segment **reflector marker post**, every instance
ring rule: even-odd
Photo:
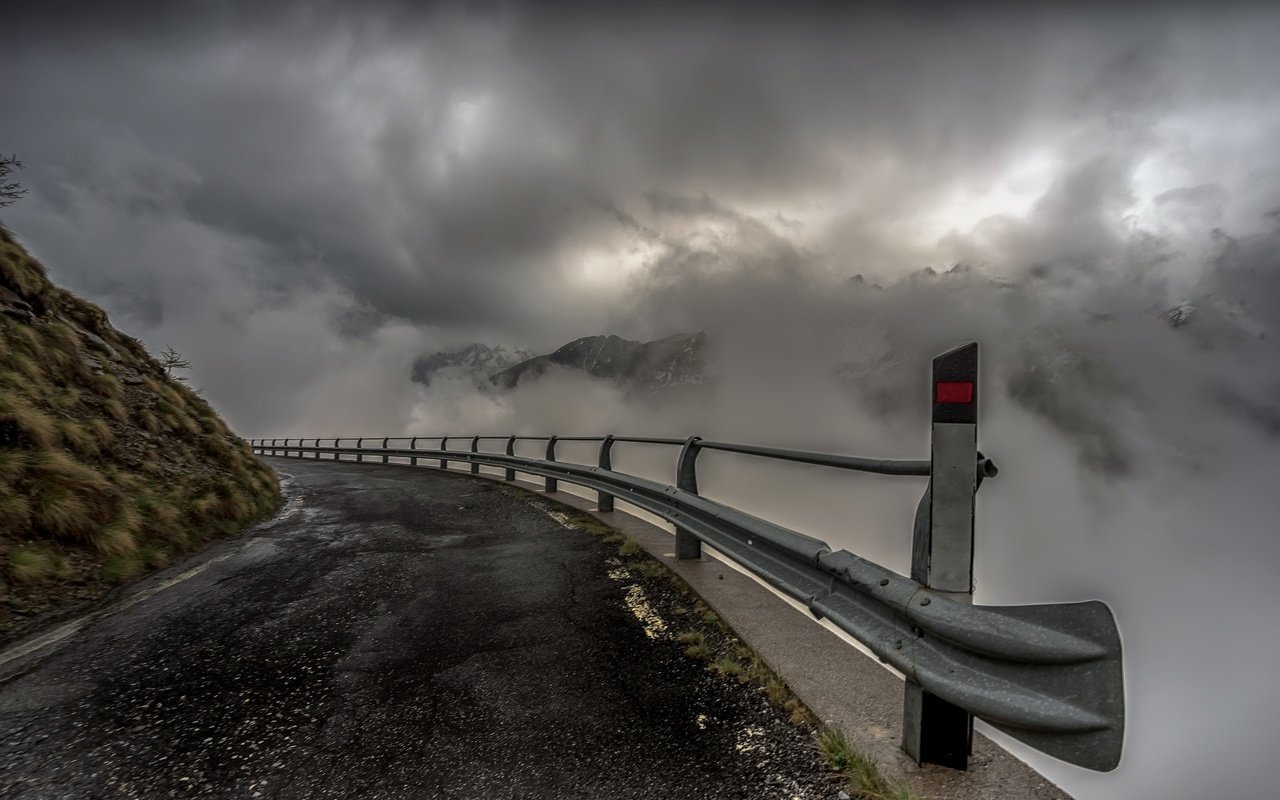
[[[912,552],[912,578],[933,590],[947,593],[958,602],[971,603],[973,587],[974,509],[977,484],[977,406],[978,344],[971,342],[933,359],[933,391],[930,483],[917,515]],[[903,747],[919,764],[929,763],[965,770],[972,747],[972,716],[966,711],[925,691],[920,685],[908,680],[905,688]]]

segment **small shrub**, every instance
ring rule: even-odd
[[[621,544],[618,549],[618,555],[622,557],[628,557],[634,555],[640,551],[640,545],[634,539],[626,538]]]

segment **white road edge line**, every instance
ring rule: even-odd
[[[90,623],[108,615],[124,610],[204,571],[211,566],[237,554],[255,541],[256,537],[252,537],[230,552],[209,559],[165,581],[122,599],[108,606],[63,624],[53,630],[10,648],[0,653],[0,668],[10,662],[39,651],[71,636]],[[301,496],[286,491],[292,487],[292,476],[279,472],[280,476],[280,489],[286,496],[286,500],[278,514],[270,520],[262,522],[259,526],[270,526],[296,514],[301,506]]]
[[[0,666],[22,657],[43,649],[72,635],[88,624],[100,618],[128,608],[174,585],[197,575],[213,565],[239,552],[238,550],[214,557],[159,584],[126,597],[107,607],[73,620],[31,640],[0,653]]]

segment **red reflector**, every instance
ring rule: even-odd
[[[935,389],[935,403],[952,403],[965,404],[973,402],[974,386],[973,382],[937,382]]]

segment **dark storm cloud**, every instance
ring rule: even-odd
[[[993,265],[1002,272],[1103,270],[1134,261],[1126,216],[1139,193],[1136,184],[1171,115],[1205,124],[1223,102],[1241,129],[1275,123],[1239,101],[1272,96],[1266,48],[1275,18],[1243,8],[1228,16],[1188,6],[1160,13],[1002,6],[959,10],[921,6],[891,14],[850,6],[687,8],[672,3],[612,8],[567,4],[215,3],[23,4],[7,22],[6,59],[17,79],[0,84],[5,149],[22,154],[33,196],[5,216],[64,279],[147,328],[217,339],[219,329],[193,330],[191,307],[215,297],[224,307],[209,324],[243,324],[255,314],[326,296],[326,328],[339,339],[365,339],[400,319],[420,327],[427,339],[487,338],[544,348],[618,324],[660,335],[660,320],[692,316],[672,307],[686,291],[649,305],[643,278],[623,302],[624,273],[652,270],[658,282],[698,281],[697,264],[750,274],[782,258],[800,281],[815,272],[901,274],[929,263],[960,260]],[[1210,218],[1220,226],[1250,178],[1245,157],[1229,148],[1220,153],[1230,175],[1211,175],[1219,190],[1188,194],[1190,184],[1161,185],[1160,219],[1177,223],[1151,246],[1181,253],[1171,236]],[[997,188],[1011,164],[1041,157],[1052,161],[1025,214],[974,216],[949,233],[947,220],[919,223],[947,199]],[[1244,217],[1272,194],[1266,179],[1254,177]],[[732,229],[708,258],[704,224]],[[595,277],[586,281],[577,268],[594,257]]]
[[[142,152],[172,158],[196,177],[181,206],[195,221],[261,242],[288,264],[301,249],[324,252],[323,271],[386,314],[433,323],[511,319],[533,326],[558,304],[542,287],[556,272],[549,264],[566,244],[611,224],[591,198],[626,206],[647,190],[691,191],[717,198],[774,203],[857,182],[864,162],[893,161],[895,196],[877,195],[881,214],[901,214],[941,176],[997,164],[1005,144],[1035,121],[1001,111],[1036,106],[1063,67],[1103,60],[1106,67],[1077,91],[1134,112],[1152,65],[1145,49],[1126,49],[1133,32],[1107,33],[1040,55],[1058,40],[1055,14],[993,26],[987,17],[961,17],[932,24],[851,13],[788,20],[760,10],[740,17],[702,12],[681,20],[670,6],[610,15],[562,9],[543,15],[533,6],[415,8],[376,3],[356,13],[349,4],[219,4],[184,15],[171,3],[70,14],[56,25],[18,21],[12,57],[27,79],[4,87],[15,125],[6,134],[34,165],[32,181],[55,196],[61,183],[93,181],[98,141],[133,137]],[[466,129],[466,113],[477,114],[476,130]],[[303,280],[286,270],[276,281]]]

